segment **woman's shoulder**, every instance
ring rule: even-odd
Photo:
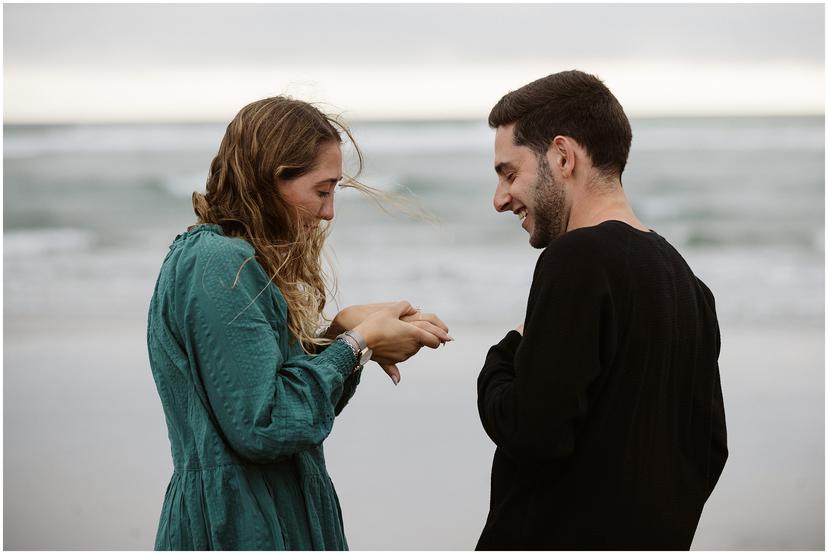
[[[229,278],[231,282],[237,282],[239,278],[249,283],[263,286],[269,280],[264,270],[255,258],[255,248],[243,238],[225,236],[218,224],[201,224],[190,228],[185,232],[177,236],[170,247],[172,256],[173,270],[179,277],[178,282],[197,280],[204,286],[213,283],[225,283]]]
[[[243,239],[225,236],[218,225],[202,224],[191,228],[176,237],[170,248],[170,253],[164,263],[156,290],[156,296],[165,296],[173,300],[175,308],[164,317],[182,318],[179,325],[190,328],[194,323],[187,318],[195,314],[228,322],[235,321],[240,314],[251,316],[258,314],[259,319],[275,322],[281,318],[286,319],[286,304],[280,293],[256,258],[253,246]],[[199,333],[201,328],[196,325],[194,332]]]
[[[181,256],[205,259],[211,258],[217,255],[223,255],[231,257],[241,256],[245,258],[255,255],[255,251],[251,244],[240,238],[226,236],[219,225],[213,224],[200,224],[191,227],[185,232],[177,236],[171,246],[171,250],[178,251]]]

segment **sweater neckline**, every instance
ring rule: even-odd
[[[636,234],[644,236],[653,237],[661,237],[655,230],[651,229],[647,231],[643,231],[632,226],[625,222],[618,220],[611,219],[603,222],[598,225],[603,225],[608,223],[612,223],[623,227]]]

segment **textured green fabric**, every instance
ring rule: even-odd
[[[254,258],[254,248],[244,240],[224,236],[218,225],[201,225],[175,238],[163,263],[150,306],[148,320],[148,346],[151,368],[165,413],[174,467],[163,505],[155,546],[156,550],[262,550],[347,550],[338,498],[325,466],[322,443],[331,431],[334,419],[352,396],[361,374],[350,372],[356,363],[351,349],[339,340],[317,355],[306,355],[288,331],[286,300]]]

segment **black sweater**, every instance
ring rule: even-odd
[[[689,549],[704,504],[721,474],[727,455],[725,421],[718,365],[720,337],[712,292],[695,276],[678,252],[656,232],[645,233],[615,220],[572,231],[553,241],[538,258],[528,301],[523,338],[514,330],[490,350],[478,380],[478,407],[484,429],[497,446],[492,467],[490,513],[477,546],[479,550],[636,549]]]

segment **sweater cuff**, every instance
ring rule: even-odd
[[[497,346],[514,355],[517,349],[521,342],[522,336],[517,330],[510,330],[503,339],[499,342]]]
[[[341,375],[345,379],[352,375],[357,363],[357,361],[351,348],[341,340],[335,340],[321,353],[317,356],[323,357],[333,365]]]

